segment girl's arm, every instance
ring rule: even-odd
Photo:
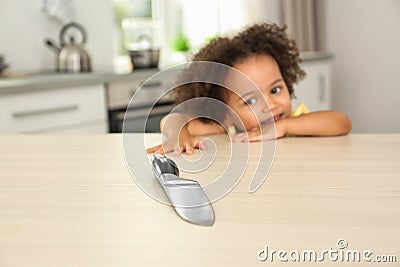
[[[147,153],[157,153],[162,154],[174,151],[177,155],[185,151],[187,155],[193,154],[195,148],[201,149],[205,149],[205,144],[200,142],[200,139],[195,136],[225,133],[223,127],[218,124],[213,122],[209,123],[205,123],[198,119],[193,119],[189,121],[185,115],[181,113],[170,113],[162,118],[160,125],[161,132],[167,137],[164,143],[147,149]]]
[[[276,129],[277,135],[282,136],[288,134],[288,135],[303,136],[335,136],[347,134],[351,131],[352,124],[348,117],[344,113],[336,111],[320,111],[316,112],[313,112],[296,117],[292,117],[276,121]]]
[[[294,117],[286,118],[281,119],[275,122],[275,130],[274,128],[274,124],[267,125],[262,127],[262,133],[259,128],[253,130],[246,133],[240,133],[233,138],[233,141],[251,142],[256,141],[276,139],[283,137],[286,135],[301,136],[335,136],[347,134],[351,131],[352,123],[345,114],[337,111],[318,111]]]

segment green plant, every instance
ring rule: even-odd
[[[191,47],[190,46],[190,42],[188,38],[182,33],[179,33],[175,38],[172,43],[172,48],[174,51],[185,52],[189,51]]]
[[[132,4],[124,0],[113,0],[112,2],[114,13],[115,19],[118,27],[121,27],[121,23],[123,19],[127,17],[132,11]]]
[[[221,36],[217,33],[211,36],[207,37],[206,37],[204,42],[207,46],[213,39],[215,39],[219,37]]]

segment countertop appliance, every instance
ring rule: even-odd
[[[125,47],[129,54],[131,59],[132,64],[134,69],[151,68],[157,68],[159,63],[160,53],[159,37],[160,33],[158,21],[146,18],[127,18],[122,21],[122,27],[125,39]]]

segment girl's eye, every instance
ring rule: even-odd
[[[272,94],[276,94],[280,92],[282,89],[281,87],[276,87],[272,88],[271,92]]]
[[[246,104],[249,105],[254,105],[256,103],[256,99],[255,98],[251,98],[247,100],[246,99]]]

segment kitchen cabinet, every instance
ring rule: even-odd
[[[106,133],[108,130],[107,117],[107,113],[105,101],[105,94],[103,85],[102,83],[90,85],[59,88],[51,88],[40,90],[18,91],[20,92],[0,94],[0,133]]]
[[[331,109],[331,61],[330,57],[325,57],[320,59],[310,59],[304,60],[301,64],[301,66],[307,74],[304,80],[298,84],[294,86],[295,94],[298,99],[293,99],[293,110],[299,103],[304,102],[310,111],[327,110]]]
[[[159,132],[159,124],[162,118],[172,110],[174,106],[170,94],[165,94],[171,86],[174,77],[168,78],[153,75],[160,71],[157,69],[144,69],[135,71],[135,75],[122,79],[106,82],[107,105],[109,112],[109,129],[112,133],[125,131],[126,132]],[[130,104],[130,100],[135,101]],[[134,100],[131,99],[134,96]]]
[[[126,109],[131,99],[136,93],[138,94],[135,98],[135,105],[154,105],[158,99],[155,99],[156,95],[162,94],[162,91],[168,86],[167,81],[155,78],[150,78],[154,75],[160,70],[156,69],[144,69],[142,70],[136,70],[132,76],[110,81],[106,83],[107,105],[110,110]],[[142,86],[142,90],[136,90]]]

